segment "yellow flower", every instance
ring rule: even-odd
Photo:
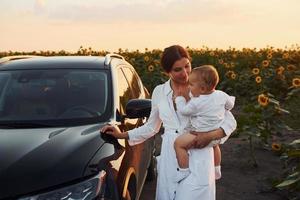
[[[231,75],[231,79],[236,79],[237,75],[233,72]]]
[[[270,63],[268,60],[264,60],[262,63],[263,67],[268,67]]]
[[[150,72],[154,71],[154,66],[153,65],[149,65],[148,68],[149,73]]]
[[[282,147],[282,145],[278,143],[272,143],[272,150],[276,152],[280,151]]]
[[[230,65],[228,63],[224,63],[225,68],[230,68]]]
[[[287,67],[288,72],[289,71],[293,71],[296,70],[296,66],[291,64],[288,64]]]
[[[297,87],[295,88],[300,87],[300,78],[293,78],[292,83],[294,88],[295,87]]]
[[[278,75],[282,75],[285,69],[283,66],[278,67],[276,70],[276,72]]]
[[[210,56],[214,56],[215,54],[212,50],[209,54]]]
[[[148,62],[150,60],[149,56],[145,56],[144,59],[145,62]]]
[[[264,107],[268,105],[269,101],[269,100],[268,96],[264,95],[265,94],[260,94],[258,97],[258,103],[262,106]]]
[[[230,77],[233,72],[234,71],[227,71],[225,75],[229,77]]]
[[[262,79],[260,76],[257,76],[255,79],[256,83],[261,83]]]
[[[288,53],[284,53],[282,56],[283,59],[288,59],[289,58],[289,54]]]
[[[223,64],[224,63],[223,59],[219,59],[218,63],[219,61],[219,64]]]
[[[233,58],[237,58],[237,54],[233,54],[232,56]]]
[[[268,53],[267,58],[268,59],[270,60],[272,58],[272,54],[270,53]]]
[[[254,68],[253,67],[252,72],[254,75],[258,75],[260,71],[259,68]]]
[[[160,61],[156,59],[153,61],[155,65],[160,65]]]

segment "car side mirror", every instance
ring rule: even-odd
[[[129,100],[126,106],[126,117],[131,119],[136,118],[138,118],[149,117],[151,110],[151,100],[149,99],[132,99],[130,100]]]

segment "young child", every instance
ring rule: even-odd
[[[187,103],[185,97],[181,96],[177,96],[175,100],[177,109],[182,115],[191,117],[188,124],[184,129],[183,132],[175,141],[174,145],[179,167],[178,177],[176,178],[178,182],[185,178],[190,174],[188,152],[188,145],[193,141],[196,136],[190,133],[190,131],[203,132],[211,131],[219,128],[224,119],[225,111],[233,109],[235,98],[219,90],[214,90],[219,81],[218,71],[212,65],[204,65],[199,67],[194,68],[189,76],[190,99]],[[221,152],[218,143],[214,145],[215,178],[216,179],[221,179],[221,169],[220,165],[221,161]]]

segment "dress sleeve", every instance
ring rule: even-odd
[[[191,116],[197,114],[199,109],[202,109],[196,106],[196,102],[195,102],[193,97],[190,101],[186,102],[186,99],[182,96],[177,96],[175,100],[176,106],[179,113],[185,116]]]
[[[229,96],[228,94],[226,100],[225,105],[225,109],[230,110],[234,107],[235,101],[235,97],[233,96]]]
[[[128,142],[131,146],[139,144],[143,142],[157,133],[160,129],[162,122],[159,116],[159,111],[158,104],[163,92],[162,89],[163,89],[163,85],[158,85],[154,90],[152,95],[151,104],[151,112],[149,117],[146,123],[142,126],[128,131],[129,138]]]
[[[225,113],[225,117],[224,121],[221,125],[221,127],[224,131],[226,135],[225,137],[221,138],[220,144],[222,144],[226,141],[236,128],[237,127],[237,123],[234,117],[230,111],[226,110]]]

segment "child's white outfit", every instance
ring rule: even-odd
[[[219,90],[214,90],[211,94],[205,95],[201,95],[198,97],[194,97],[190,94],[191,99],[187,103],[185,97],[181,96],[176,97],[175,102],[176,102],[177,112],[185,116],[190,116],[189,121],[187,126],[183,128],[183,134],[191,131],[202,132],[206,132],[218,129],[224,121],[225,111],[233,108],[235,100],[235,97],[229,95],[224,92]],[[186,169],[183,174],[183,169],[178,168],[179,176],[178,174],[179,179],[187,176]],[[215,171],[216,179],[221,178],[220,166],[216,166]],[[213,146],[219,143],[213,140],[209,146]]]

